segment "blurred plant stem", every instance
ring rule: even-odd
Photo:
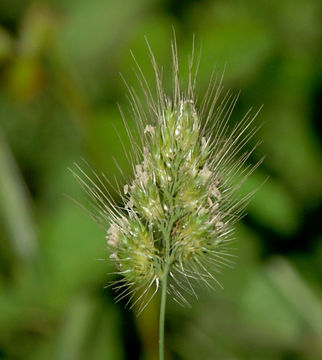
[[[4,221],[4,225],[6,226],[14,253],[21,259],[28,260],[26,259],[34,258],[38,252],[34,224],[32,218],[30,206],[27,191],[13,157],[5,139],[5,138],[0,129],[0,214]]]

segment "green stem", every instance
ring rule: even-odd
[[[164,360],[164,336],[165,314],[167,294],[168,277],[170,266],[170,241],[172,228],[175,221],[175,218],[172,216],[167,225],[162,230],[164,238],[165,252],[165,259],[163,272],[161,280],[161,295],[160,306],[159,329],[159,360]],[[170,211],[173,212],[173,203],[171,203]],[[173,197],[171,194],[171,201]]]
[[[168,264],[167,264],[164,270],[164,272],[161,284],[162,289],[161,296],[160,308],[159,329],[159,360],[164,360],[164,334],[165,314],[166,305],[167,289],[167,284],[169,267]]]

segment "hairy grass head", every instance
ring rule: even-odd
[[[132,147],[128,156],[133,166],[133,177],[119,187],[123,205],[117,205],[109,194],[105,179],[100,177],[94,172],[88,174],[78,166],[74,174],[89,196],[92,216],[105,227],[107,243],[111,258],[120,277],[113,285],[119,292],[117,300],[129,295],[133,305],[140,302],[142,309],[157,291],[164,276],[169,276],[170,281],[168,290],[179,303],[187,303],[184,293],[196,294],[195,286],[203,283],[210,287],[215,283],[220,284],[215,273],[232,264],[230,246],[233,239],[234,225],[243,216],[245,207],[253,193],[240,197],[237,190],[257,166],[247,166],[246,162],[253,150],[247,151],[247,145],[257,130],[252,124],[256,115],[249,112],[233,127],[229,126],[229,120],[239,95],[223,94],[222,76],[213,76],[203,99],[199,103],[195,94],[196,75],[198,70],[199,58],[195,61],[194,50],[189,61],[188,84],[186,90],[180,87],[176,42],[172,42],[173,66],[173,91],[171,95],[165,94],[160,70],[148,44],[148,48],[155,73],[155,91],[151,88],[135,58],[136,74],[145,98],[144,104],[133,88],[127,85],[133,117],[136,121],[140,142],[135,141],[134,137],[127,127]]]

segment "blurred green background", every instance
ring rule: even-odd
[[[233,360],[242,359],[317,359],[322,359],[322,318],[321,299],[322,265],[321,216],[321,131],[319,102],[322,94],[320,4],[318,0],[223,1],[101,0],[49,0],[45,2],[26,0],[0,0],[0,359],[14,360],[157,359],[157,298],[140,317],[124,307],[125,303],[115,304],[112,289],[103,287],[111,280],[109,262],[97,259],[107,259],[104,234],[64,193],[78,200],[82,198],[82,191],[67,169],[84,158],[96,169],[102,170],[110,180],[119,175],[114,157],[128,175],[130,170],[115,129],[128,147],[117,103],[128,113],[126,90],[118,72],[137,87],[129,48],[133,51],[148,79],[152,81],[153,73],[144,39],[146,34],[159,63],[164,66],[166,80],[171,61],[170,40],[175,26],[183,78],[195,33],[197,48],[202,42],[202,55],[197,90],[204,94],[214,64],[221,71],[226,63],[225,88],[242,92],[231,122],[239,120],[250,106],[264,107],[256,121],[264,124],[254,141],[264,140],[252,158],[253,163],[265,154],[266,160],[246,185],[251,189],[258,186],[269,176],[268,180],[255,196],[249,207],[248,215],[237,228],[237,258],[235,267],[218,276],[225,289],[212,292],[201,289],[199,301],[191,299],[192,308],[182,308],[172,301],[168,302],[166,322],[167,359]]]

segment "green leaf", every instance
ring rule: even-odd
[[[31,207],[29,201],[27,190],[5,139],[0,128],[0,213],[8,232],[11,245],[18,257],[22,259],[29,259],[35,256],[38,250],[38,245],[36,239],[35,230]]]

